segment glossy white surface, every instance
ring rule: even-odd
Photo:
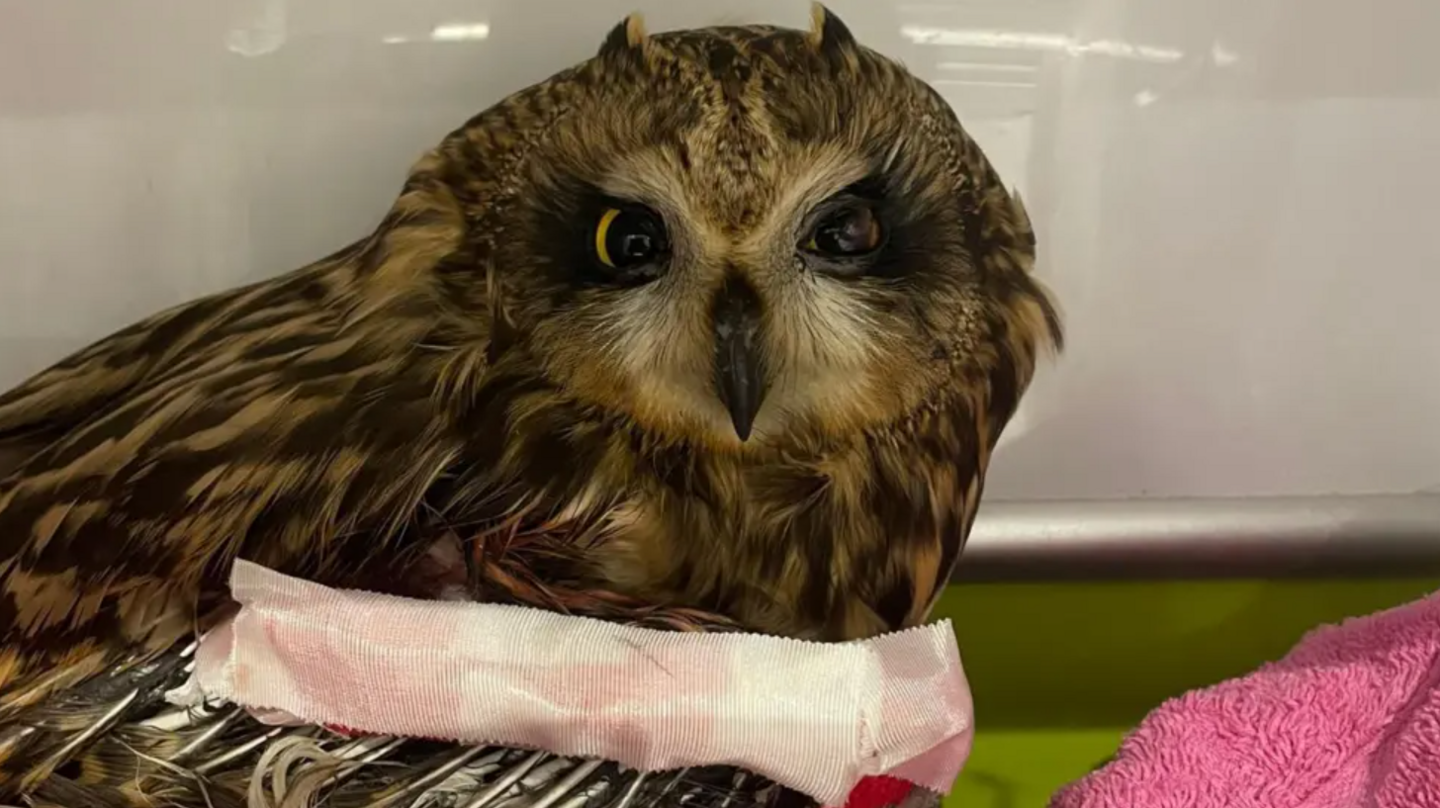
[[[1042,269],[1067,309],[1072,345],[1063,362],[1042,377],[994,467],[990,496],[1012,498],[1413,491],[1440,485],[1440,326],[1429,318],[1440,299],[1440,226],[1434,222],[1440,181],[1440,5],[1430,0],[933,0],[924,3],[835,0],[830,4],[869,45],[899,57],[948,96],[1009,181],[1023,189],[1042,239]],[[308,262],[366,233],[387,208],[412,158],[457,124],[505,94],[587,56],[635,0],[0,0],[0,385],[8,385],[77,347],[162,306]],[[807,23],[805,2],[653,0],[639,3],[652,30],[719,22]]]

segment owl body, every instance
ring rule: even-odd
[[[459,128],[415,165],[389,214],[371,236],[300,271],[175,308],[92,345],[0,398],[0,568],[0,720],[125,658],[168,648],[224,613],[227,567],[237,556],[334,585],[396,589],[439,537],[457,537],[481,557],[543,534],[549,548],[521,572],[539,587],[610,591],[645,602],[705,609],[753,630],[818,639],[850,639],[921,622],[950,574],[978,505],[990,449],[1019,401],[1041,350],[1059,341],[1059,318],[1031,272],[1035,246],[1028,220],[940,97],[898,65],[858,45],[837,18],[819,9],[811,32],[749,26],[647,35],[635,17],[616,27],[595,58],[508,98]]]

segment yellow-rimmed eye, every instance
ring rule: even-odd
[[[597,222],[594,233],[594,248],[596,259],[605,267],[615,270],[627,270],[652,264],[661,257],[665,249],[665,230],[660,218],[651,211],[641,208],[612,208],[605,209]]]
[[[823,256],[840,258],[860,256],[873,252],[881,246],[885,235],[878,218],[871,206],[858,204],[842,208],[828,215],[818,224],[805,245],[804,250]]]

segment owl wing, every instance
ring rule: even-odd
[[[168,310],[112,335],[72,355],[0,396],[0,480],[7,476],[48,444],[101,413],[110,403],[150,376],[167,358],[183,352],[194,340],[208,300]]]
[[[384,564],[430,485],[453,460],[456,448],[437,410],[428,361],[414,355],[433,319],[414,307],[375,310],[359,320],[324,266],[181,306],[95,344],[0,399],[0,440],[30,452],[0,484],[0,716],[113,665],[122,655],[163,649],[195,629],[195,620],[221,593],[229,562],[239,554],[273,567],[324,578],[358,575],[367,565]]]

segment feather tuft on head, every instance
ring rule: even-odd
[[[820,52],[828,58],[835,59],[843,58],[857,47],[857,43],[853,35],[841,19],[820,2],[813,2],[811,8],[811,26],[810,35],[813,42]]]
[[[639,11],[630,14],[613,28],[604,41],[599,51],[599,57],[603,60],[622,64],[634,62],[643,58],[649,41],[643,18]]]

